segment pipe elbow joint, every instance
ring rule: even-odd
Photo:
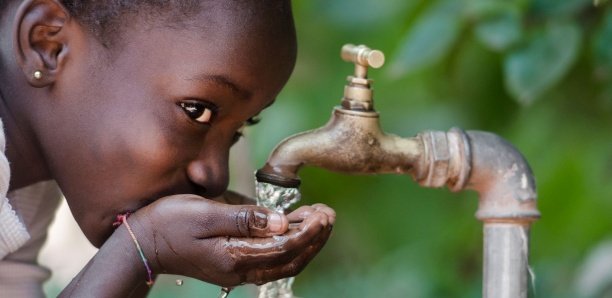
[[[519,151],[504,139],[492,133],[477,131],[465,131],[454,127],[449,132],[427,131],[419,135],[424,145],[424,157],[418,165],[414,174],[415,178],[421,185],[431,187],[441,187],[446,184],[452,191],[459,191],[465,189],[471,189],[478,192],[480,202],[476,217],[482,221],[502,222],[507,221],[532,222],[540,217],[536,202],[537,198],[536,187],[534,177],[528,163]]]
[[[476,217],[483,221],[523,221],[530,222],[539,218],[540,214],[537,208],[537,194],[534,176],[528,163],[521,153],[512,145],[502,138],[492,133],[476,131],[468,131],[468,135],[472,157],[471,165],[472,171],[466,187],[477,191],[480,195],[480,202]]]

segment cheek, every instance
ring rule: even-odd
[[[116,148],[107,148],[109,160],[117,159],[118,169],[124,173],[124,179],[150,184],[156,183],[161,184],[167,183],[167,179],[182,174],[189,160],[197,155],[198,149],[193,142],[187,142],[188,138],[168,119],[160,119],[151,114],[144,114],[140,116],[132,117],[129,126],[124,126],[121,140],[116,144]],[[148,188],[155,185],[147,185]]]
[[[174,134],[156,128],[154,129],[139,131],[133,136],[129,137],[127,149],[128,153],[126,163],[133,163],[131,166],[147,168],[151,171],[157,172],[180,166],[181,162],[184,158],[186,154],[182,153],[178,145],[180,141]]]
[[[194,149],[185,145],[184,138],[178,123],[176,105],[144,92],[146,88],[135,88],[123,91],[122,95],[115,94],[116,102],[108,105],[108,110],[104,111],[101,121],[103,125],[98,125],[97,132],[99,136],[97,152],[101,163],[112,163],[117,170],[117,174],[129,173],[130,179],[136,179],[140,176],[163,176],[181,167]]]

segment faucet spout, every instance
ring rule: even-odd
[[[297,187],[301,183],[297,174],[302,166],[307,165],[316,166],[332,171],[349,174],[375,174],[390,173],[403,174],[411,172],[422,151],[422,143],[419,138],[403,138],[393,135],[383,133],[379,125],[379,113],[371,111],[354,111],[338,107],[333,110],[331,120],[323,127],[295,135],[284,140],[274,149],[264,167],[259,170],[256,174],[258,181],[270,183],[286,187]]]

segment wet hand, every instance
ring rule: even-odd
[[[234,286],[245,283],[259,284],[296,275],[311,261],[328,239],[335,220],[335,212],[330,208],[322,204],[301,207],[286,216],[262,207],[242,205],[229,205],[216,202],[192,195],[177,195],[161,199],[133,214],[129,219],[155,273],[164,273],[184,275],[222,286]]]

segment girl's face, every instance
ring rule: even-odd
[[[239,130],[247,120],[272,103],[289,76],[295,61],[295,39],[293,25],[288,17],[278,18],[263,12],[251,18],[228,11],[218,11],[197,17],[205,25],[177,28],[161,25],[151,27],[147,22],[136,22],[122,32],[120,43],[109,51],[83,30],[81,35],[76,34],[69,48],[69,57],[52,90],[46,115],[36,124],[39,138],[50,171],[61,187],[76,219],[84,233],[94,245],[100,246],[112,232],[112,224],[117,214],[134,211],[163,196],[180,193],[194,193],[210,198],[223,194],[228,184],[228,154]]]

